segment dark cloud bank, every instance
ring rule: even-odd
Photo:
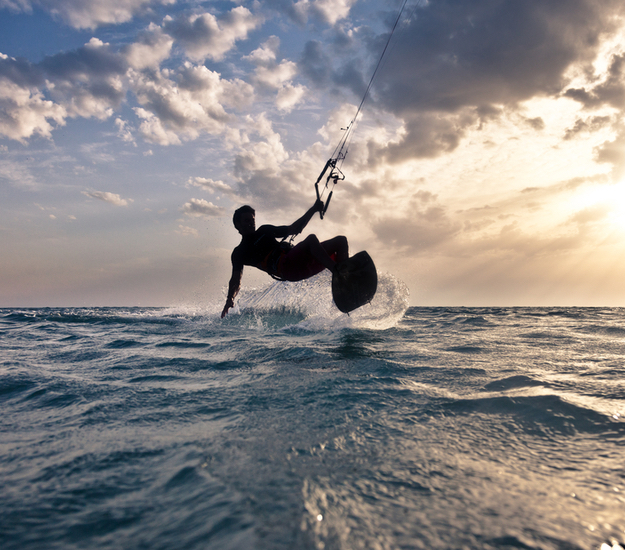
[[[517,108],[520,102],[536,97],[558,97],[564,95],[591,107],[607,104],[621,108],[625,101],[622,57],[614,56],[608,80],[591,89],[572,89],[566,73],[574,65],[581,67],[592,77],[592,63],[604,38],[615,32],[623,22],[618,18],[625,13],[624,2],[613,0],[598,2],[591,0],[433,0],[405,15],[409,19],[395,34],[392,52],[378,75],[369,101],[378,108],[392,113],[405,121],[407,134],[401,143],[391,145],[375,152],[392,162],[418,157],[430,157],[453,150],[457,146],[468,127]],[[331,56],[320,42],[308,43],[301,60],[302,71],[312,80],[322,84],[349,85],[356,94],[362,94],[364,78],[354,68],[354,60],[331,69]],[[376,62],[386,37],[368,40],[371,57]],[[534,120],[534,128],[541,129],[542,121]]]

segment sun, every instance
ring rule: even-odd
[[[625,180],[611,185],[606,186],[604,191],[605,195],[605,201],[610,207],[610,212],[607,218],[611,225],[625,234]]]
[[[598,217],[607,227],[611,228],[611,233],[617,232],[625,234],[625,180],[617,183],[608,183],[595,186],[581,190],[576,194],[572,202],[571,207],[577,212],[583,211],[590,212],[595,211]]]

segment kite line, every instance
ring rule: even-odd
[[[315,183],[315,189],[318,200],[322,200],[326,192],[329,191],[323,210],[319,213],[322,220],[328,208],[333,193],[334,187],[339,181],[344,181],[345,176],[341,170],[341,167],[348,153],[349,146],[358,116],[361,112],[376,76],[384,58],[394,33],[398,25],[408,0],[403,1],[388,38],[359,105],[355,115],[345,129],[343,136],[333,152],[331,157],[326,163]],[[327,173],[325,182],[320,192],[320,182]]]

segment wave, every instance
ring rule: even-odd
[[[164,310],[163,308],[133,307],[74,307],[62,308],[28,308],[11,310],[5,309],[0,311],[0,320],[6,325],[13,323],[36,325],[47,323],[56,323],[86,325],[133,324],[138,321],[150,323],[165,324],[171,324],[177,321],[176,315],[161,314]]]
[[[561,396],[553,393],[539,392],[526,395],[490,395],[485,397],[457,398],[441,404],[445,414],[474,415],[491,415],[508,417],[514,426],[534,435],[549,437],[554,434],[566,435],[589,434],[621,438],[625,430],[625,426],[616,418],[598,409],[597,405],[580,396],[566,395]]]

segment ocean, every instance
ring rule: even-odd
[[[477,549],[620,549],[625,540],[625,309],[616,308],[538,307],[408,307],[408,289],[391,275],[381,275],[376,299],[347,317],[332,306],[327,274],[308,281],[244,290],[236,308],[222,321],[222,301],[164,308],[56,308],[0,309],[0,546],[3,550],[106,549],[186,550]]]

